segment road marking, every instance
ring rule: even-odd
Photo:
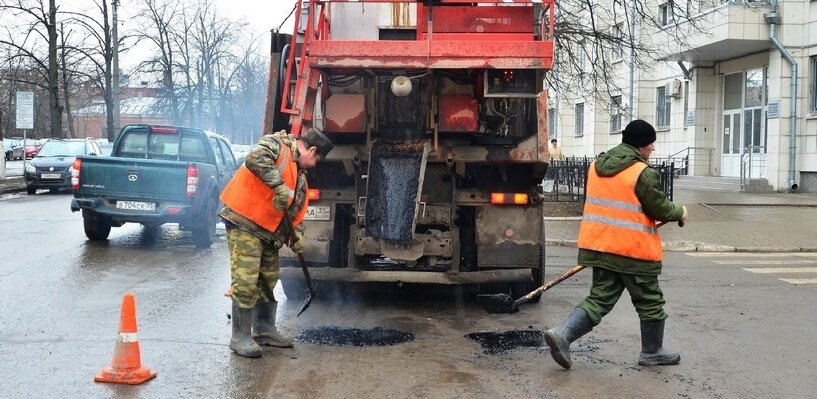
[[[723,260],[719,261],[711,261],[714,263],[724,265],[745,265],[749,264],[776,265],[799,264],[817,264],[817,260]]]
[[[771,253],[755,253],[733,252],[696,252],[692,253],[685,253],[689,256],[696,257],[726,257],[743,258],[747,257],[758,258],[781,257],[817,257],[817,253],[813,252],[793,252]]]
[[[817,278],[813,279],[794,279],[780,278],[779,280],[792,284],[817,284]]]
[[[817,267],[806,267],[802,268],[742,268],[743,270],[748,271],[753,273],[764,274],[776,274],[793,273],[817,273]]]

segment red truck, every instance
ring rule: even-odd
[[[481,1],[445,0],[414,2],[382,0],[315,0],[298,4],[302,16],[292,35],[273,32],[265,133],[285,129],[297,134],[312,126],[326,132],[336,147],[308,176],[311,200],[305,224],[307,241],[305,253],[311,277],[317,281],[426,283],[431,284],[478,284],[482,292],[521,295],[542,284],[545,265],[543,211],[539,188],[549,162],[546,104],[543,77],[553,64],[554,1]],[[281,280],[287,296],[302,297],[306,291],[301,271],[294,256],[282,256]]]

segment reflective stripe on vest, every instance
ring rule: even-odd
[[[642,162],[637,162],[616,175],[608,177],[601,177],[596,174],[594,161],[589,168],[585,205],[579,234],[578,247],[608,253],[649,261],[660,261],[663,256],[660,239],[654,220],[645,214],[635,190],[639,176],[648,165]]]
[[[283,212],[275,209],[272,204],[276,193],[243,164],[222,192],[220,199],[225,205],[240,215],[252,221],[270,232],[276,232],[283,218]],[[292,150],[289,146],[281,143],[281,151],[275,165],[283,179],[283,183],[289,194],[289,207],[294,201],[294,197],[298,176],[298,170],[296,162],[292,158]],[[299,212],[293,220],[293,225],[298,225],[303,218],[308,207],[308,198],[304,197],[304,203]]]

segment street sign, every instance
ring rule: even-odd
[[[33,129],[34,101],[34,93],[29,91],[16,91],[16,129]]]

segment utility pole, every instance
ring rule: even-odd
[[[112,10],[112,48],[113,52],[112,67],[112,87],[113,117],[114,135],[118,134],[120,127],[120,79],[118,41],[118,17],[117,13],[119,0],[111,0]]]

